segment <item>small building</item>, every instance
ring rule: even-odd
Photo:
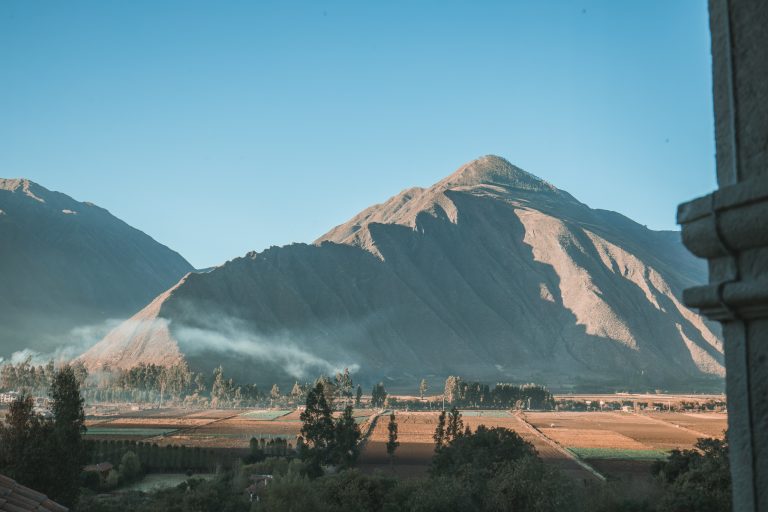
[[[15,391],[10,391],[8,392],[0,393],[0,404],[9,404],[13,402],[19,398],[20,394]]]
[[[106,478],[111,470],[113,469],[113,465],[109,462],[104,462],[85,466],[83,469],[84,472],[95,472]]]

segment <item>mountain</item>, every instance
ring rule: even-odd
[[[53,351],[76,341],[71,331],[76,328],[91,329],[111,318],[126,319],[158,294],[166,290],[193,268],[180,255],[118,219],[105,210],[90,203],[79,202],[62,193],[50,191],[26,179],[0,179],[0,316],[0,357],[6,357],[17,350],[28,349],[44,352]]]
[[[724,373],[722,341],[713,327],[680,303],[681,290],[706,279],[706,266],[683,249],[678,232],[654,232],[615,212],[591,209],[562,190],[496,156],[485,156],[466,165],[432,187],[408,189],[324,234],[313,245],[297,244],[250,253],[203,274],[189,274],[130,320],[114,330],[82,357],[88,365],[128,367],[140,362],[172,362],[185,358],[193,367],[208,369],[221,363],[229,375],[264,384],[280,379],[307,378],[348,366],[365,382],[387,378],[392,386],[413,386],[422,375],[440,379],[452,374],[485,381],[537,381],[559,388],[595,386],[689,387],[721,382]]]

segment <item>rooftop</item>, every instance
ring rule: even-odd
[[[19,484],[10,478],[0,475],[0,511],[15,512],[25,512],[29,511],[42,512],[68,512],[67,508],[47,498],[47,496]]]

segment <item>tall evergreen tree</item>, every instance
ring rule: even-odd
[[[51,388],[52,410],[54,417],[52,438],[53,442],[52,450],[56,457],[55,467],[50,466],[53,476],[51,480],[51,486],[47,489],[47,493],[53,500],[69,506],[74,505],[79,493],[79,475],[87,460],[87,451],[83,436],[86,431],[83,407],[84,402],[80,393],[80,379],[82,372],[78,375],[75,368],[66,365],[55,374]]]
[[[397,439],[398,439],[398,425],[397,425],[395,413],[394,412],[389,415],[388,432],[388,440],[386,446],[387,453],[390,459],[390,465],[392,465],[395,452],[397,448],[400,444]]]
[[[371,396],[371,403],[372,407],[377,407],[379,408],[384,407],[385,403],[386,403],[387,393],[382,381],[373,386]]]
[[[448,418],[445,437],[447,443],[451,444],[454,440],[463,435],[463,422],[460,411],[454,406],[451,411]]]
[[[438,418],[438,421],[433,438],[435,442],[435,451],[439,451],[443,447],[445,443],[445,434],[446,414],[445,410],[442,410]]]
[[[326,399],[322,383],[318,382],[307,394],[306,407],[299,416],[302,422],[301,435],[306,443],[302,448],[301,458],[308,462],[314,473],[319,474],[321,465],[328,463],[329,453],[334,441],[334,424],[330,407]]]
[[[334,442],[333,453],[331,457],[332,462],[346,468],[352,466],[357,459],[359,452],[358,443],[361,437],[361,433],[358,425],[353,416],[353,411],[351,406],[347,406],[344,411],[341,417],[336,421],[334,435]]]
[[[358,407],[360,406],[363,394],[361,386],[358,383],[357,388],[355,400],[355,406]]]
[[[50,447],[53,427],[52,422],[44,420],[33,412],[33,403],[30,396],[19,396],[10,406],[5,419],[5,424],[0,425],[0,473],[15,479],[22,484],[47,493],[50,487],[48,465],[58,463],[50,452]]]

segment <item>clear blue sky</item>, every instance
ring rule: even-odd
[[[28,177],[44,186],[99,205],[181,253],[196,267],[211,266],[253,250],[299,241],[308,242],[366,207],[411,186],[428,186],[479,155],[494,153],[566,190],[590,206],[618,211],[654,229],[675,229],[675,205],[715,188],[708,21],[705,0],[524,2],[426,1],[335,2],[57,1],[0,1],[0,177]]]

